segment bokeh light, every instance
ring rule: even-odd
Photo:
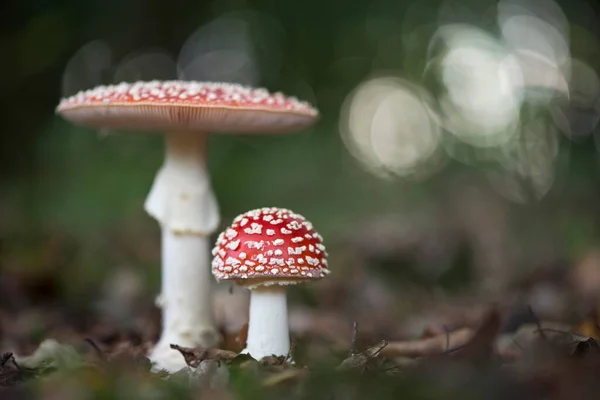
[[[362,162],[368,169],[381,176],[417,177],[425,175],[428,171],[428,162],[438,147],[440,130],[438,123],[429,104],[429,100],[423,89],[402,79],[391,77],[381,77],[368,80],[360,85],[345,101],[341,114],[340,124],[342,137],[350,152]]]
[[[522,94],[514,89],[522,84],[522,76],[515,60],[511,59],[507,51],[492,36],[477,28],[462,24],[441,27],[434,36],[431,43],[429,57],[440,62],[429,68],[440,68],[437,72],[443,88],[438,100],[444,128],[466,143],[480,147],[491,147],[506,142],[514,132],[519,122],[519,117]],[[438,40],[443,40],[442,54],[437,56]]]
[[[222,82],[232,82],[249,85],[258,85],[265,74],[274,77],[278,75],[281,64],[281,41],[285,36],[280,24],[267,16],[253,11],[245,11],[223,15],[201,26],[187,38],[181,49],[178,59],[179,79]]]
[[[110,71],[113,60],[112,50],[106,42],[100,40],[96,40],[85,44],[70,58],[64,70],[62,80],[62,96],[64,97],[72,95],[78,92],[101,84],[106,83],[106,76]]]
[[[542,199],[554,184],[561,143],[560,132],[572,139],[588,136],[596,128],[600,119],[600,81],[595,71],[583,61],[572,57],[570,46],[570,25],[560,6],[552,0],[502,0],[496,4],[460,5],[447,1],[440,5],[437,15],[438,25],[429,38],[421,80],[406,81],[390,77],[371,79],[360,84],[347,98],[342,108],[340,127],[347,149],[376,175],[388,178],[418,176],[424,165],[433,166],[431,160],[444,160],[444,155],[475,168],[480,168],[494,189],[511,201],[522,202]],[[368,32],[375,38],[398,31],[387,20],[370,17],[369,21],[382,21],[382,25],[368,24]],[[428,25],[410,21],[410,35],[421,35]],[[475,16],[480,14],[498,26],[484,29]],[[418,17],[422,10],[413,6],[410,11]],[[417,48],[410,48],[417,55]]]
[[[113,79],[113,83],[157,80],[171,80],[177,78],[177,69],[176,64],[172,56],[165,50],[156,49],[154,50],[142,51],[129,54],[121,61],[114,72]]]

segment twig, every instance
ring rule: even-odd
[[[349,357],[356,353],[356,349],[358,333],[358,325],[357,321],[354,321],[353,324],[352,333],[351,344],[349,353]]]
[[[93,340],[89,338],[85,338],[84,341],[90,345],[96,354],[102,361],[106,361],[108,359],[107,358],[105,354]]]
[[[540,337],[544,340],[549,343],[549,340],[545,333],[543,329],[540,321],[530,305],[529,304],[528,309],[528,310],[534,322],[537,327],[540,334]]]
[[[525,352],[525,350],[522,345],[520,345],[513,337],[511,340],[521,351]]]
[[[446,351],[449,350],[450,346],[450,332],[447,326],[447,325],[443,324],[445,325],[443,326],[446,337]]]
[[[290,362],[292,359],[292,355],[294,350],[296,346],[296,344],[295,340],[292,340],[289,348],[288,353],[283,362]]]

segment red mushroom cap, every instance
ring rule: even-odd
[[[263,208],[250,211],[235,218],[232,225],[219,235],[213,253],[212,272],[217,280],[232,280],[243,286],[254,286],[280,284],[293,284],[308,280],[320,279],[329,273],[327,266],[327,253],[322,242],[322,238],[305,218],[286,209],[276,208]]]
[[[142,130],[166,130],[252,132],[274,133],[292,131],[304,128],[312,124],[318,116],[318,112],[307,103],[300,101],[293,97],[287,97],[278,92],[273,94],[264,89],[250,88],[235,84],[188,81],[150,81],[103,86],[80,92],[70,97],[62,99],[56,111],[64,118],[76,124],[94,127]]]

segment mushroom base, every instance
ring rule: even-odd
[[[249,321],[247,341],[246,348],[243,352],[250,354],[254,358],[258,360],[268,356],[285,356],[289,354],[290,345],[286,291],[286,287],[276,286],[270,286],[268,287],[257,287],[251,291]]]
[[[150,353],[150,358],[156,365],[156,369],[165,369],[172,372],[181,369],[186,365],[182,356],[178,351],[170,348],[171,343],[186,347],[215,347],[218,343],[220,338],[213,321],[211,295],[211,283],[209,265],[209,239],[203,236],[178,234],[163,226],[162,243],[162,286],[160,299],[157,303],[162,309],[162,335],[154,350]]]

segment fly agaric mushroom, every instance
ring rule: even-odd
[[[206,167],[206,156],[209,132],[247,132],[280,133],[296,131],[310,126],[317,118],[318,112],[308,104],[279,93],[272,94],[264,89],[255,89],[233,84],[174,81],[152,81],[103,86],[81,92],[60,102],[56,113],[76,124],[98,128],[164,131],[166,135],[166,156],[145,202],[145,210],[160,223],[162,230],[162,287],[158,302],[163,310],[163,332],[150,357],[157,368],[174,371],[184,367],[185,363],[179,352],[170,348],[170,343],[186,347],[214,347],[220,338],[214,325],[211,309],[209,267],[209,235],[215,231],[220,221],[218,204],[213,192]]]
[[[235,218],[231,226],[221,233],[213,250],[212,272],[216,279],[232,281],[251,290],[248,334],[245,352],[259,360],[267,356],[284,356],[288,354],[290,346],[286,296],[286,286],[323,278],[329,273],[326,260],[327,254],[320,235],[314,230],[312,224],[303,217],[287,209],[275,208],[263,208],[250,211]]]

